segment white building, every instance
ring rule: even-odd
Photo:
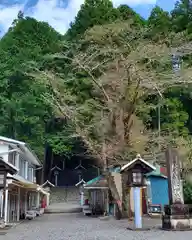
[[[17,141],[15,140],[0,136],[0,157],[2,157],[4,161],[10,164],[16,168],[18,173],[14,175],[7,174],[6,186],[6,190],[1,190],[0,199],[0,203],[1,207],[0,216],[4,218],[6,224],[7,223],[15,222],[25,217],[26,212],[35,208],[39,208],[42,196],[46,196],[48,202],[49,200],[49,193],[40,186],[36,184],[36,169],[41,168],[41,164],[37,157],[24,142]]]

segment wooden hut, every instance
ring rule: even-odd
[[[90,207],[92,210],[92,214],[95,215],[101,215],[108,211],[108,186],[107,181],[104,176],[99,176],[89,181],[85,184],[84,185],[84,190],[88,192],[88,198]],[[85,195],[87,195],[86,193]]]

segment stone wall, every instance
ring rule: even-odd
[[[80,196],[79,189],[75,187],[59,187],[55,187],[51,189],[50,196],[50,204],[57,203],[66,202],[70,202],[79,203],[80,200]]]

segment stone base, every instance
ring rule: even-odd
[[[169,205],[165,205],[164,208],[164,214],[162,217],[162,228],[165,230],[177,230],[181,231],[186,230],[192,230],[192,206],[190,205],[179,203],[174,203],[176,204]]]
[[[190,218],[183,216],[166,216],[166,215],[162,217],[162,229],[165,230],[173,230],[177,231],[175,230],[181,231],[192,230],[192,218]]]
[[[50,214],[67,213],[78,213],[82,212],[82,208],[81,206],[77,204],[65,203],[55,203],[57,204],[52,204],[48,206],[45,210],[45,214]]]
[[[152,229],[148,227],[146,227],[138,228],[132,227],[128,227],[127,230],[136,231],[148,231]]]

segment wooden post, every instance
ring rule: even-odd
[[[18,192],[17,201],[17,221],[21,220],[20,219],[20,188],[18,188]]]
[[[3,202],[2,206],[3,204],[2,209],[2,215],[5,216],[5,196],[7,184],[7,173],[5,172],[2,174],[4,175],[3,180]]]
[[[107,211],[106,209],[108,216],[109,214],[109,190],[104,191],[106,192],[106,207]]]
[[[24,208],[26,214],[27,211],[27,190],[25,193],[25,199]]]

